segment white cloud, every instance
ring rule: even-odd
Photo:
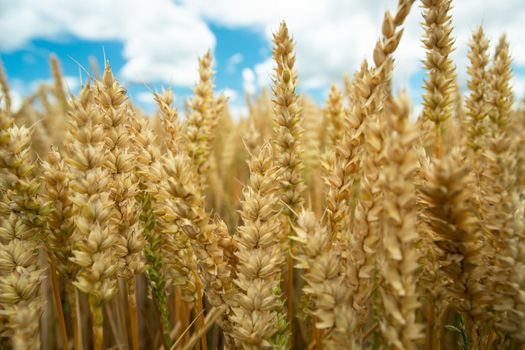
[[[144,91],[142,92],[141,92],[134,94],[134,98],[140,103],[144,105],[151,105],[155,104],[154,97],[152,93],[148,91]]]
[[[48,79],[36,79],[26,83],[20,82],[19,86],[23,89],[24,94],[28,94],[36,91],[41,84],[52,85],[55,83],[53,77]],[[76,93],[80,86],[80,81],[79,77],[71,76],[63,76],[63,84],[66,92]]]
[[[226,67],[227,72],[230,73],[230,74],[235,72],[237,66],[242,62],[244,58],[242,54],[240,53],[236,53],[234,54],[228,58],[227,62]]]
[[[23,98],[22,99],[22,94],[16,89],[11,88],[9,94],[11,101],[11,109],[12,111],[16,111],[21,107]],[[6,108],[5,105],[5,101],[4,97],[1,93],[0,96],[0,108]]]
[[[222,93],[227,97],[229,102],[231,103],[237,100],[238,95],[237,91],[234,90],[229,88],[226,88],[222,90]]]
[[[254,94],[256,90],[256,85],[255,81],[256,79],[255,74],[253,70],[249,68],[245,68],[242,72],[244,90],[249,94]]]
[[[272,73],[274,64],[272,59],[268,59],[263,62],[255,65],[254,68],[255,73],[257,80],[257,86],[259,87],[266,86],[270,86],[272,82]]]
[[[243,69],[242,73],[243,81],[243,85],[244,91],[251,95],[255,94],[258,88],[265,86],[269,86],[271,83],[271,79],[273,66],[273,62],[271,57],[263,62],[255,65],[253,69],[247,68]]]
[[[67,89],[71,91],[76,91],[80,86],[80,81],[78,77],[68,76],[66,76],[62,79],[64,79],[64,84],[66,88]]]
[[[234,120],[238,120],[242,117],[244,117],[248,115],[248,108],[244,105],[232,104],[234,105],[229,105],[229,109],[230,113]]]
[[[196,59],[208,49],[215,47],[215,37],[207,25],[196,13],[185,6],[176,4],[169,0],[111,0],[74,1],[64,0],[24,0],[16,1],[0,0],[0,50],[12,50],[27,45],[32,38],[47,38],[56,39],[62,36],[74,36],[89,40],[120,40],[124,45],[123,55],[126,60],[121,72],[125,80],[137,82],[165,81],[181,86],[192,86],[197,77]]]
[[[363,5],[364,1],[332,0],[321,1],[311,0],[295,0],[283,2],[279,0],[259,1],[242,1],[226,0],[222,1],[194,0],[186,1],[188,5],[208,19],[224,25],[242,27],[249,27],[257,29],[269,40],[281,20],[285,19],[296,42],[297,66],[301,85],[307,87],[318,87],[340,79],[343,73],[357,68],[361,59],[371,54],[381,23],[381,17],[376,15],[377,9],[385,9],[384,1],[371,1],[377,6]],[[254,67],[258,79],[268,84],[271,80],[271,61],[266,61]]]
[[[233,28],[246,28],[257,31],[269,41],[281,20],[285,19],[296,42],[296,55],[300,86],[307,88],[327,88],[331,82],[340,81],[345,72],[352,74],[365,57],[370,60],[375,42],[380,33],[384,10],[394,11],[398,0],[265,0],[177,0],[111,0],[74,1],[64,0],[0,0],[0,50],[18,49],[36,37],[57,39],[71,35],[86,39],[123,41],[125,64],[121,72],[126,80],[135,82],[162,81],[181,86],[192,86],[197,76],[196,57],[215,45],[215,38],[206,21],[210,21]],[[511,44],[512,55],[517,65],[525,66],[525,32],[522,28],[525,21],[525,0],[456,0],[452,10],[456,51],[452,54],[458,68],[459,81],[465,86],[468,43],[472,30],[482,23],[494,45],[501,32],[506,32]],[[416,1],[407,20],[404,36],[396,54],[395,85],[408,88],[413,97],[421,94],[420,84],[410,85],[409,80],[421,72],[424,51],[422,47],[421,8]],[[273,63],[269,57],[241,71],[246,92],[254,93],[260,85],[270,85]],[[227,59],[226,70],[233,72],[244,59],[239,52]]]
[[[40,85],[44,84],[51,87],[54,83],[53,77],[48,79],[37,79],[29,81],[25,81],[18,79],[10,79],[9,82],[10,87],[11,107],[14,111],[18,110],[21,106],[24,98],[31,95],[37,91]],[[71,92],[72,94],[76,94],[80,86],[80,82],[79,78],[72,76],[63,76],[63,83],[67,93]],[[49,95],[50,100],[54,100],[54,95]],[[0,102],[2,98],[0,93]]]
[[[345,72],[352,74],[364,58],[371,60],[374,45],[380,33],[384,11],[388,9],[395,11],[397,0],[372,0],[368,1],[356,0],[291,0],[287,1],[275,0],[246,0],[241,2],[234,0],[183,0],[189,7],[211,21],[232,27],[247,27],[258,30],[270,41],[272,32],[276,30],[280,21],[285,19],[296,42],[297,67],[301,86],[309,88],[328,87],[329,83],[340,80]],[[494,43],[502,32],[506,32],[510,41],[514,59],[517,65],[525,65],[525,32],[522,28],[525,21],[525,2],[521,0],[456,0],[452,10],[456,51],[453,55],[457,65],[460,82],[465,83],[468,47],[467,43],[472,32],[479,24],[483,24],[488,35]],[[424,52],[421,41],[423,31],[421,27],[422,17],[422,10],[416,1],[407,20],[404,36],[396,54],[396,67],[393,81],[396,85],[410,88],[412,95],[421,93],[420,86],[410,86],[409,79],[421,71]],[[270,81],[272,62],[264,61],[252,67],[257,79],[256,85]]]
[[[20,93],[19,94],[16,90],[12,90],[14,91],[11,91],[11,107],[13,111],[15,111],[19,109],[21,107],[22,103],[22,97]]]
[[[521,75],[522,76],[514,76],[513,80],[512,81],[513,90],[515,94],[515,99],[516,97],[515,103],[519,105],[522,105],[525,97],[525,76]]]

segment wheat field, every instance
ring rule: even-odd
[[[96,67],[76,96],[67,92],[57,57],[49,59],[55,84],[45,84],[13,110],[6,71],[0,73],[0,349],[27,349],[211,349],[525,349],[525,133],[525,109],[511,90],[512,60],[505,35],[491,44],[481,26],[473,30],[469,45],[468,92],[460,91],[451,54],[454,49],[452,0],[399,0],[396,8],[386,12],[370,63],[365,61],[352,76],[345,76],[343,90],[334,84],[324,105],[296,91],[301,77],[296,74],[293,35],[283,21],[273,34],[274,69],[271,89],[247,98],[248,116],[232,119],[226,97],[214,91],[213,58],[210,51],[198,59],[199,79],[183,112],[175,109],[170,88],[152,94],[158,110],[149,116],[134,105],[106,62],[100,73]],[[423,7],[424,87],[422,112],[416,116],[407,92],[392,88],[396,49],[403,38],[403,25],[413,6]]]

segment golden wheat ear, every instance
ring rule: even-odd
[[[386,341],[394,348],[415,349],[423,338],[423,325],[417,319],[417,314],[420,310],[420,298],[416,289],[417,273],[419,269],[419,253],[417,246],[419,239],[416,229],[417,205],[414,181],[417,168],[417,157],[415,147],[417,140],[417,133],[415,127],[409,122],[410,104],[407,95],[402,94],[393,100],[386,116],[390,125],[390,133],[385,143],[385,165],[381,182],[384,202],[382,249],[383,253],[379,259],[379,270],[384,279],[383,283],[380,288],[383,302],[384,311],[380,324],[380,328]]]
[[[506,36],[502,34],[496,48],[492,66],[490,70],[490,74],[491,86],[489,100],[492,106],[491,112],[489,113],[489,117],[491,124],[490,130],[492,135],[499,134],[506,134],[510,117],[513,101],[513,94],[511,86],[512,74],[512,61],[509,50],[509,45]]]
[[[514,341],[521,346],[525,340],[523,336],[523,314],[524,304],[521,295],[525,280],[522,273],[511,273],[511,265],[517,272],[522,268],[524,259],[523,250],[512,248],[517,240],[521,240],[523,229],[523,201],[518,199],[520,191],[517,185],[515,143],[510,129],[513,94],[510,85],[512,61],[509,54],[509,48],[506,38],[502,36],[496,48],[493,64],[490,71],[491,78],[490,103],[492,107],[489,116],[488,128],[481,160],[482,167],[480,179],[481,215],[487,246],[484,252],[490,262],[487,285],[491,297],[488,302],[486,315],[491,317],[496,328],[511,335]],[[507,293],[500,293],[503,289]]]
[[[291,223],[296,222],[294,212],[298,211],[304,201],[303,197],[306,188],[302,174],[304,170],[303,156],[303,118],[298,98],[295,91],[298,83],[295,67],[294,44],[285,22],[281,22],[278,30],[273,36],[273,56],[275,63],[273,92],[274,96],[273,105],[274,116],[273,121],[273,142],[275,163],[279,171],[278,181],[280,185],[279,196],[282,203],[280,237],[284,247],[288,250],[286,269],[286,289],[287,317],[289,324],[293,322],[295,291],[295,276],[290,247]]]
[[[206,54],[199,59],[199,80],[194,89],[194,96],[188,101],[189,107],[189,112],[185,119],[184,128],[184,135],[188,154],[192,161],[191,165],[194,167],[197,174],[200,186],[204,190],[207,184],[210,166],[210,160],[212,153],[212,148],[215,137],[216,129],[219,125],[219,118],[226,104],[226,100],[224,96],[215,97],[213,91],[214,87],[213,80],[213,59],[211,51],[209,49]]]
[[[102,96],[98,92],[94,94],[90,85],[86,85],[82,90],[79,97],[73,99],[70,113],[69,142],[67,146],[68,154],[66,161],[70,168],[72,179],[71,186],[75,228],[74,233],[75,241],[71,261],[77,265],[78,271],[75,277],[74,286],[88,295],[90,309],[93,319],[92,329],[93,335],[93,345],[95,349],[101,349],[103,345],[103,305],[113,297],[117,287],[116,274],[119,267],[119,260],[115,253],[115,247],[118,243],[118,236],[108,228],[114,225],[114,218],[113,211],[115,205],[108,190],[113,177],[105,167],[109,155],[105,150],[104,114],[99,112],[97,104]]]
[[[483,284],[487,271],[484,255],[489,247],[484,245],[484,240],[480,234],[480,223],[473,209],[473,180],[469,171],[468,164],[459,149],[455,149],[452,154],[440,160],[436,160],[432,166],[425,171],[428,184],[422,188],[423,201],[427,204],[424,210],[423,218],[431,228],[430,237],[434,245],[434,258],[438,265],[439,280],[445,281],[434,287],[440,288],[442,294],[447,297],[447,301],[443,306],[464,314],[470,336],[471,345],[475,347],[480,346],[479,342],[480,320],[487,311],[484,303],[487,298],[487,286]]]
[[[423,106],[422,119],[431,121],[434,125],[435,129],[435,138],[434,142],[435,156],[439,158],[442,153],[441,136],[443,123],[450,118],[452,113],[453,93],[456,75],[455,70],[455,66],[450,57],[453,50],[453,46],[454,40],[451,34],[452,28],[450,12],[452,0],[422,0],[424,11],[423,15],[425,32],[423,41],[426,51],[426,57],[424,64],[427,71],[427,78],[424,84]]]
[[[45,279],[45,271],[39,264],[38,255],[46,224],[46,217],[52,210],[49,203],[45,203],[39,198],[40,182],[34,175],[35,166],[30,153],[31,129],[14,125],[5,129],[0,129],[2,137],[0,152],[0,170],[2,175],[0,183],[1,196],[0,203],[1,222],[0,231],[0,258],[2,267],[0,277],[0,302],[2,306],[1,315],[4,320],[4,335],[11,338],[13,347],[17,349],[39,349],[41,344],[39,334],[40,325],[39,320],[43,310],[44,301],[40,295],[41,282]]]
[[[490,108],[488,102],[489,76],[488,72],[489,56],[488,57],[489,42],[485,36],[484,31],[481,25],[473,34],[469,44],[470,48],[468,56],[471,64],[468,68],[469,79],[468,86],[470,93],[466,101],[467,113],[467,125],[468,147],[478,154],[483,145],[483,138],[486,132],[486,126]]]
[[[276,291],[280,289],[281,267],[284,256],[280,246],[279,233],[281,228],[279,218],[277,169],[274,165],[270,144],[265,144],[257,155],[253,155],[249,163],[250,173],[249,184],[244,188],[240,214],[242,221],[242,225],[238,227],[238,234],[236,238],[238,250],[235,254],[238,260],[235,283],[238,288],[237,297],[240,302],[234,309],[232,320],[234,324],[233,335],[243,346],[253,345],[259,347],[268,347],[275,343],[275,337],[279,331],[278,315],[283,312],[280,301],[280,296]],[[259,304],[256,300],[265,300],[264,304]]]
[[[325,227],[321,226],[312,211],[302,210],[298,216],[297,223],[294,229],[295,234],[292,238],[296,241],[296,248],[297,252],[294,257],[297,268],[304,272],[302,276],[306,283],[302,289],[305,297],[309,298],[311,305],[306,311],[311,315],[315,328],[313,337],[317,348],[325,345],[329,347],[351,344],[356,338],[353,330],[353,320],[355,316],[351,309],[347,308],[349,293],[348,287],[344,284],[343,270],[344,260],[341,256],[342,252],[331,244],[329,235]]]

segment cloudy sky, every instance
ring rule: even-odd
[[[271,35],[282,19],[286,21],[296,41],[297,65],[301,90],[309,93],[320,102],[324,101],[330,82],[340,83],[343,73],[353,73],[363,58],[369,59],[380,30],[385,9],[395,9],[396,0],[147,0],[16,0],[0,0],[0,56],[7,70],[16,99],[31,92],[40,82],[51,79],[47,59],[50,53],[56,53],[61,61],[69,88],[74,92],[78,87],[81,74],[86,78],[79,65],[89,69],[89,57],[94,57],[102,65],[104,53],[118,77],[127,87],[131,97],[147,111],[155,109],[149,91],[170,85],[174,88],[179,104],[190,94],[197,77],[197,58],[211,47],[216,58],[216,88],[229,96],[235,114],[243,113],[244,90],[253,93],[270,82],[272,65],[271,56]],[[462,85],[466,83],[467,43],[473,29],[482,23],[493,44],[503,32],[508,35],[514,60],[515,92],[520,97],[525,89],[525,0],[455,0],[452,13],[455,28],[456,46],[454,57]],[[395,83],[397,87],[408,89],[416,106],[420,104],[421,86],[424,76],[421,65],[424,52],[421,46],[421,10],[417,1],[406,23],[406,31],[396,56]]]

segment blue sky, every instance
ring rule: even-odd
[[[235,115],[244,113],[244,92],[255,93],[271,83],[271,33],[282,19],[286,20],[296,41],[297,65],[300,83],[299,90],[309,93],[322,104],[331,83],[341,84],[343,73],[353,74],[363,59],[370,58],[375,41],[379,34],[384,10],[395,8],[396,0],[301,0],[243,0],[111,0],[70,1],[66,0],[0,0],[0,56],[6,68],[16,100],[32,92],[39,83],[50,79],[49,54],[54,52],[60,59],[67,83],[73,92],[77,90],[80,77],[86,80],[86,74],[79,68],[79,64],[90,70],[89,57],[94,57],[102,67],[104,52],[118,78],[127,87],[132,99],[149,113],[154,110],[150,89],[157,90],[170,84],[174,89],[178,106],[182,106],[197,78],[197,58],[210,47],[215,55],[216,89],[230,95],[230,104]],[[461,84],[466,84],[467,43],[472,30],[482,22],[490,39],[495,42],[501,33],[506,32],[510,41],[514,60],[516,95],[521,98],[525,89],[525,32],[521,29],[525,20],[525,2],[521,0],[455,0],[453,9],[454,35],[457,39],[454,56]],[[404,37],[396,55],[395,86],[409,91],[416,109],[420,108],[422,82],[425,77],[420,65],[425,53],[421,46],[421,10],[416,3],[407,21]]]
[[[49,64],[49,55],[53,53],[59,58],[64,75],[71,78],[66,80],[74,94],[79,90],[77,80],[86,80],[88,76],[85,70],[92,72],[90,60],[96,59],[99,69],[103,66],[104,54],[119,78],[121,70],[125,63],[125,59],[122,54],[123,50],[122,42],[115,40],[87,40],[73,36],[59,38],[55,40],[45,39],[33,39],[22,48],[0,53],[1,58],[8,74],[10,83],[24,95],[31,93],[38,82],[52,79]],[[210,29],[218,40],[214,51],[215,69],[216,73],[215,80],[216,89],[233,95],[235,102],[243,100],[243,81],[242,70],[253,66],[271,55],[271,46],[262,36],[251,30],[229,28],[222,26],[210,24]],[[158,81],[154,80],[143,82],[124,82],[132,99],[147,111],[151,112],[155,108],[150,90],[158,90],[171,85],[177,96],[187,96],[191,94],[191,86],[180,86],[174,81]],[[197,57],[196,55],[193,69],[197,71]],[[182,104],[184,98],[180,98],[178,105]]]

